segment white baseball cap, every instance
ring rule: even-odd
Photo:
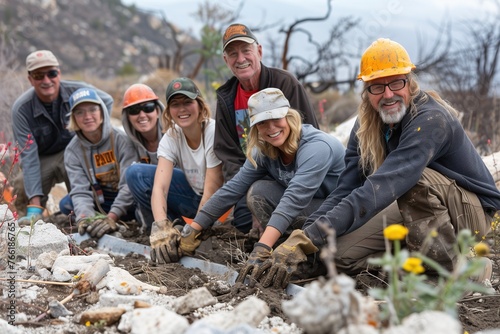
[[[252,95],[248,101],[248,105],[250,120],[250,127],[251,127],[260,122],[271,119],[279,119],[285,117],[290,107],[289,101],[286,98],[281,90],[276,88],[266,88]]]

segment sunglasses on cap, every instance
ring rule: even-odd
[[[150,113],[156,110],[156,103],[154,102],[148,102],[142,104],[130,106],[131,107],[126,108],[126,112],[127,111],[129,115],[137,115],[142,111],[144,111],[146,113]]]
[[[53,69],[48,71],[42,72],[31,72],[30,75],[34,80],[43,80],[46,75],[49,79],[51,79],[55,78],[59,75],[59,71],[57,69]]]

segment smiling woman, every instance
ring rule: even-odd
[[[160,142],[158,150],[158,166],[155,174],[151,202],[154,219],[151,230],[150,242],[152,247],[151,257],[153,261],[160,263],[178,262],[179,257],[177,243],[181,233],[173,225],[177,225],[181,228],[190,229],[182,217],[193,218],[198,211],[223,183],[221,162],[215,155],[213,151],[213,137],[215,129],[215,123],[211,116],[209,107],[195,83],[191,79],[180,77],[169,83],[166,93],[167,108],[162,116],[163,127],[166,131]]]

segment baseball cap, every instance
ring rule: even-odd
[[[27,71],[30,72],[39,68],[50,66],[59,66],[59,62],[52,52],[47,50],[40,50],[33,52],[27,56],[26,63]]]
[[[190,78],[183,77],[172,80],[169,84],[166,91],[166,99],[167,105],[172,97],[177,94],[183,94],[191,99],[195,99],[201,94],[198,88],[195,84]]]
[[[254,94],[249,98],[248,105],[250,120],[250,127],[251,127],[260,122],[271,119],[279,119],[285,117],[290,107],[289,101],[287,100],[282,91],[276,88],[266,88]]]
[[[69,101],[70,105],[70,112],[72,112],[73,111],[75,107],[84,102],[90,102],[101,105],[102,101],[100,97],[99,97],[94,89],[88,88],[80,88],[75,91],[74,91],[70,97]]]
[[[246,26],[242,24],[236,23],[229,26],[226,30],[223,36],[222,43],[223,41],[223,51],[227,46],[227,45],[234,41],[243,41],[247,43],[252,43],[256,42],[258,43],[257,39],[250,29]]]

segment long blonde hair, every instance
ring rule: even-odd
[[[293,155],[298,151],[302,125],[302,121],[300,113],[296,109],[289,108],[289,109],[285,117],[290,128],[290,133],[283,145],[283,152],[288,155]],[[252,155],[253,148],[256,147],[260,154],[267,156],[273,160],[278,158],[281,150],[260,138],[256,125],[249,130],[246,154],[247,159],[256,167],[257,165]]]
[[[359,143],[358,148],[360,157],[359,166],[365,174],[369,175],[374,173],[382,164],[386,156],[384,139],[382,135],[383,122],[377,110],[373,108],[369,101],[366,88],[370,84],[365,81],[362,97],[362,101],[358,109],[358,121],[360,125],[356,133]],[[417,113],[417,108],[415,104],[415,98],[419,95],[421,91],[415,74],[412,72],[407,75],[410,94],[410,101],[408,110],[414,118]],[[419,105],[425,103],[429,98],[429,96],[433,98],[441,105],[452,115],[457,117],[458,113],[454,108],[440,97],[436,91],[427,91],[423,98],[418,101]]]

